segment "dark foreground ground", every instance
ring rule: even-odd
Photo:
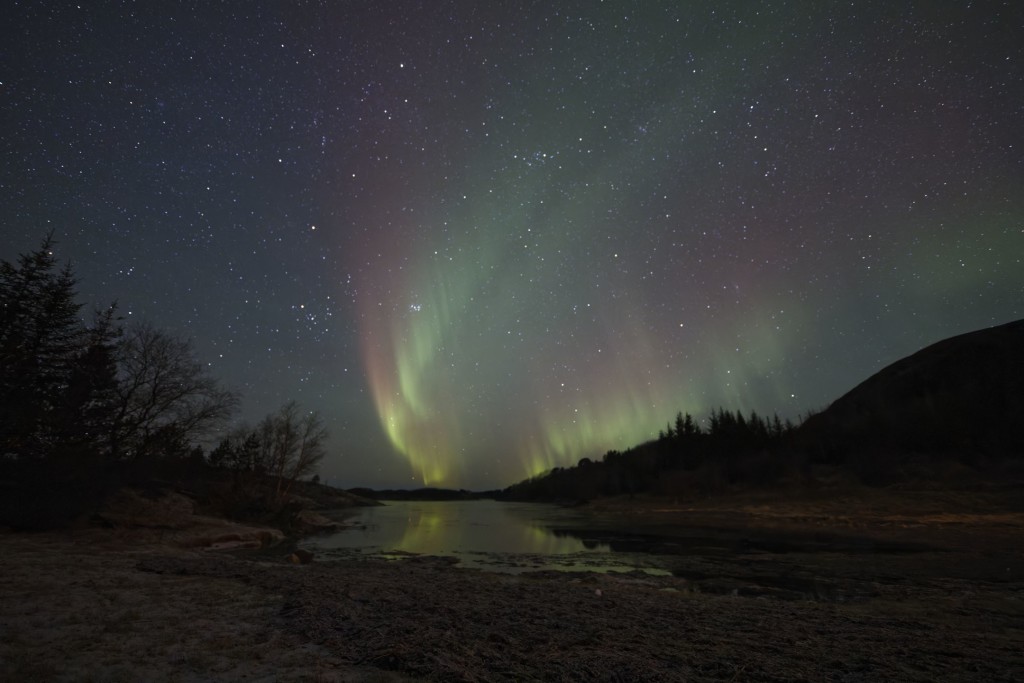
[[[531,573],[512,575],[457,569],[436,558],[315,563],[302,566],[177,548],[128,533],[91,530],[62,535],[0,535],[0,680],[190,681],[211,680],[389,681],[415,679],[446,681],[1024,681],[1024,515],[999,500],[1000,511],[968,501],[902,495],[853,503],[835,499],[782,508],[753,500],[695,507],[657,500],[603,503],[594,512],[610,525],[641,525],[687,548],[672,576]]]

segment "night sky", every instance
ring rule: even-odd
[[[1018,2],[397,2],[342,0],[320,3],[6,3],[0,34],[0,257],[11,261],[54,231],[58,257],[74,261],[82,301],[97,306],[117,299],[122,314],[193,338],[199,357],[224,384],[244,394],[239,418],[253,422],[291,398],[322,414],[332,435],[322,475],[336,485],[494,487],[652,438],[680,410],[702,417],[718,406],[796,418],[831,401],[883,366],[944,337],[1024,317],[1024,5]]]

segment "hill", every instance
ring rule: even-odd
[[[584,458],[576,467],[560,468],[509,487],[502,493],[509,498],[578,500],[623,493],[652,493],[664,495],[717,494],[727,490],[814,485],[821,479],[836,481],[853,478],[868,484],[929,481],[944,486],[1017,476],[1024,460],[1024,432],[1018,424],[1024,412],[1024,319],[942,340],[882,369],[797,427],[751,414],[747,416],[721,409],[713,412],[703,426],[679,414],[675,425],[656,439],[621,452],[610,452],[597,462]]]
[[[800,442],[815,451],[815,458],[838,462],[871,456],[905,458],[916,455],[941,456],[972,464],[991,458],[1024,454],[1024,431],[1019,427],[1024,410],[1024,319],[942,340],[886,367],[833,402],[826,410],[807,419],[799,430]]]

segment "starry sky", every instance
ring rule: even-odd
[[[795,418],[827,404],[881,367],[941,338],[1024,316],[1024,8],[1019,2],[605,2],[339,1],[329,2],[7,2],[0,33],[0,256],[10,261],[54,231],[59,258],[73,260],[83,301],[98,305],[117,299],[122,315],[190,337],[209,371],[244,396],[238,419],[253,422],[291,398],[322,415],[332,434],[322,474],[338,486],[492,488],[651,438],[680,410],[703,416],[717,406]]]

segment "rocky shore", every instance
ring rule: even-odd
[[[689,558],[674,576],[537,572],[512,575],[456,568],[440,558],[416,557],[400,561],[369,560],[288,564],[283,553],[248,558],[181,547],[132,532],[90,529],[68,534],[0,535],[0,680],[31,680],[466,681],[1012,681],[1024,678],[1024,562],[1019,551],[1020,514],[905,522],[856,530],[865,544],[778,545]],[[805,520],[803,533],[832,538]]]

